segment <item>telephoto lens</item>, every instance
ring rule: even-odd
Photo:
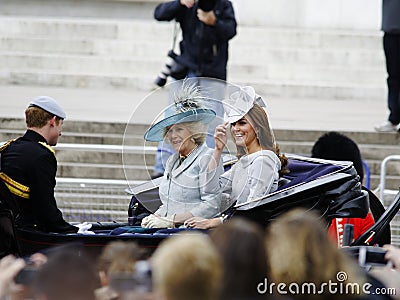
[[[173,58],[168,54],[165,65],[164,66],[158,75],[154,82],[157,86],[162,87],[166,84],[168,76],[170,76],[170,73],[171,67],[174,62]]]

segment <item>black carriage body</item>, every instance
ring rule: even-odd
[[[240,216],[249,218],[265,226],[276,217],[294,207],[301,207],[318,210],[322,216],[329,220],[335,217],[365,217],[368,211],[369,205],[368,191],[362,190],[356,173],[351,162],[339,162],[322,160],[296,156],[288,156],[290,173],[281,181],[285,182],[277,191],[259,199],[235,206],[233,217]],[[6,234],[10,240],[10,245],[17,245],[19,254],[27,255],[42,249],[73,242],[79,242],[86,248],[95,253],[99,253],[103,246],[114,240],[134,240],[142,247],[154,249],[167,237],[176,232],[175,229],[165,229],[159,232],[145,233],[137,232],[132,234],[122,235],[111,235],[110,233],[116,229],[128,225],[127,223],[112,223],[93,223],[93,230],[97,235],[66,234],[35,232],[14,228]],[[128,215],[134,220],[139,221],[141,217],[156,210],[161,203],[158,194],[158,185],[160,178],[145,183],[129,190],[133,195],[128,210]],[[4,199],[0,199],[3,203],[0,207],[2,211],[11,210],[4,204]],[[8,213],[3,215],[10,220],[5,223],[13,222]],[[16,242],[12,243],[13,234]],[[2,192],[1,197],[5,197]]]
[[[290,173],[284,176],[282,181],[285,182],[276,191],[261,198],[250,201],[242,204],[236,205],[234,216],[239,216],[251,219],[265,227],[280,215],[296,207],[300,207],[311,210],[317,210],[319,215],[329,224],[333,218],[365,218],[369,209],[369,196],[367,191],[363,190],[357,174],[351,162],[341,162],[307,158],[296,156],[290,156],[289,161],[289,167]]]
[[[308,209],[316,209],[329,223],[332,218],[361,218],[367,215],[369,207],[369,199],[368,192],[363,190],[357,174],[351,162],[344,162],[323,160],[292,155],[288,155],[290,173],[282,178],[278,190],[261,198],[235,206],[233,216],[241,216],[255,221],[263,226],[267,226],[269,222],[284,212],[296,207],[302,207]],[[144,215],[154,212],[161,204],[158,194],[158,189],[160,178],[150,181],[129,191],[133,194],[128,211],[129,215],[139,222]]]

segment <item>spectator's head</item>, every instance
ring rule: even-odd
[[[101,280],[103,285],[108,284],[108,276],[113,273],[126,273],[130,272],[133,273],[135,269],[135,264],[137,260],[141,259],[143,253],[136,243],[131,241],[114,241],[107,244],[104,248],[98,260],[98,268],[100,275]]]
[[[326,225],[314,211],[307,211],[303,209],[295,209],[282,215],[270,224],[267,235],[266,243],[270,280],[276,284],[283,283],[287,286],[293,283],[299,286],[310,283],[315,285],[318,291],[322,288],[322,293],[318,295],[313,294],[291,295],[296,299],[333,299],[338,296],[330,293],[328,288],[323,288],[324,284],[329,284],[329,282],[336,284],[358,283],[360,288],[359,292],[362,293],[362,285],[365,281],[365,279],[356,263],[336,246],[329,238],[326,229]],[[341,280],[343,275],[348,278],[345,280]],[[358,296],[349,294],[345,296]]]
[[[217,251],[208,236],[203,234],[186,234],[172,237],[163,242],[155,252],[152,258],[153,272],[154,292],[166,300],[212,300],[217,299],[221,277],[221,271],[220,258]]]
[[[360,177],[360,181],[362,182],[364,177],[364,173],[361,154],[359,149],[357,145],[353,140],[346,136],[340,133],[332,131],[324,134],[316,141],[312,149],[311,154],[312,158],[318,158],[332,160],[345,161],[349,161],[353,162],[354,167]]]
[[[93,262],[89,258],[80,253],[71,250],[61,250],[50,255],[48,260],[38,271],[34,280],[34,287],[35,299],[46,300],[88,300],[95,299],[94,291],[99,285],[98,277]]]
[[[267,277],[267,268],[265,255],[264,236],[263,230],[256,224],[244,219],[234,218],[219,226],[209,234],[219,252],[222,259],[223,269],[223,276],[220,299],[255,299],[260,295],[257,291],[257,285]]]

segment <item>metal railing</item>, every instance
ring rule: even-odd
[[[62,212],[65,219],[70,222],[81,222],[86,221],[90,222],[103,221],[108,221],[127,222],[128,208],[131,196],[125,191],[128,187],[129,182],[122,180],[85,179],[81,178],[57,178],[57,184],[55,190],[55,196],[58,206]],[[129,183],[135,185],[141,183],[141,181],[133,181]]]
[[[87,221],[91,222],[100,221],[126,221],[129,202],[131,197],[126,191],[126,189],[144,182],[140,180],[125,180],[107,179],[85,178],[69,178],[57,177],[56,180],[55,196],[59,207],[63,214],[65,219],[70,222],[76,222]],[[153,154],[157,151],[157,147],[153,146],[124,146],[120,145],[88,144],[60,143],[53,147],[55,150],[66,151],[74,151],[135,154]],[[5,143],[0,141],[0,146]]]
[[[129,146],[115,145],[93,144],[84,144],[64,143],[60,143],[53,147],[56,150],[68,150],[79,151],[96,152],[119,153],[154,153],[158,150],[156,146]]]
[[[379,198],[383,203],[384,195],[385,197],[385,192],[388,193],[393,194],[393,190],[386,190],[386,177],[387,165],[389,162],[396,161],[400,161],[400,155],[392,155],[388,156],[384,159],[383,160],[381,164],[380,178],[379,189]],[[397,190],[394,192],[397,193]]]
[[[70,222],[81,222],[86,221],[90,222],[103,221],[109,221],[126,222],[129,203],[131,197],[126,191],[127,187],[132,187],[144,182],[141,180],[129,180],[107,179],[85,178],[70,178],[56,177],[56,183],[55,196],[59,207],[62,212],[65,219]],[[153,154],[157,151],[157,147],[149,146],[125,146],[119,145],[87,144],[60,143],[52,148],[61,151],[75,151],[94,152],[113,153],[138,154],[149,153]]]
[[[378,188],[373,192],[377,193],[379,190],[379,199],[382,203],[385,208],[389,207],[399,190],[394,190],[386,189],[387,171],[387,165],[392,162],[400,161],[400,155],[390,155],[383,159],[381,164],[380,173],[380,182]],[[400,246],[400,217],[398,213],[397,213],[390,223],[391,229],[391,243]]]

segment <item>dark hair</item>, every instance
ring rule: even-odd
[[[322,135],[315,143],[311,151],[312,158],[319,158],[323,159],[345,161],[349,161],[353,162],[354,167],[360,177],[360,181],[362,182],[364,177],[364,173],[361,154],[359,149],[356,143],[351,139],[343,134],[333,131],[331,131]]]

